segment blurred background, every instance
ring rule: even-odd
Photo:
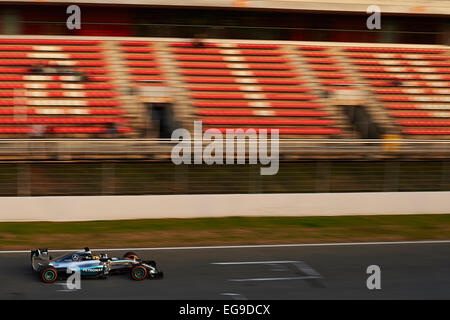
[[[168,1],[70,1],[81,7],[81,29],[70,30],[66,27],[68,2],[60,1],[0,1],[0,196],[151,194],[336,192],[379,191],[449,191],[450,114],[449,2],[411,0],[399,4],[380,0],[381,29],[368,30],[367,25],[369,1],[364,0],[334,1]],[[280,170],[276,176],[260,177],[258,165],[185,165],[175,166],[169,159],[174,142],[169,140],[175,128],[192,129],[194,120],[201,120],[205,128],[280,129]]]

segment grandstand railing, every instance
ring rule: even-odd
[[[120,159],[136,159],[171,160],[172,149],[180,142],[167,139],[37,139],[2,139],[0,143],[0,160],[11,159],[61,159],[66,160],[103,158]],[[278,141],[280,160],[292,160],[304,158],[333,157],[350,159],[372,157],[385,157],[392,158],[405,156],[416,157],[424,159],[435,158],[450,158],[450,140],[376,140],[310,139],[279,139]],[[203,140],[200,144],[193,139],[183,142],[190,146],[192,155],[197,151],[203,150],[210,142]],[[253,139],[251,143],[258,143],[267,142],[270,153],[271,145],[275,140],[261,140]],[[250,156],[248,142],[251,140],[246,139],[245,152],[245,158]],[[225,146],[228,140],[224,140],[223,154],[225,158]],[[234,139],[235,146],[240,142]]]

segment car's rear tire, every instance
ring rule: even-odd
[[[147,275],[148,275],[147,270],[144,266],[139,265],[134,267],[131,270],[131,275],[132,279],[136,281],[140,281],[146,279]]]
[[[126,252],[123,257],[127,259],[134,260],[138,260],[139,258],[139,257],[135,252],[129,251],[131,252]]]
[[[45,268],[45,269],[41,271],[41,280],[45,283],[52,283],[56,281],[58,275],[56,270],[52,267],[48,267],[50,268]]]

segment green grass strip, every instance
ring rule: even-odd
[[[442,240],[450,240],[450,214],[441,215],[398,215],[364,216],[314,217],[238,217],[216,218],[127,220],[80,222],[28,222],[0,223],[0,250],[19,249],[29,249],[39,247],[57,248],[104,247],[142,247],[165,246],[217,245],[256,244],[307,243],[365,241]]]

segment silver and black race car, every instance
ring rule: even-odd
[[[138,281],[146,279],[159,279],[163,277],[163,273],[153,260],[142,260],[135,252],[128,252],[124,254],[123,258],[110,257],[105,253],[93,254],[87,246],[84,250],[76,251],[53,259],[49,254],[48,249],[39,249],[31,251],[31,264],[34,271],[38,272],[42,281],[46,283],[51,283],[59,279],[66,278],[75,271],[79,271],[82,278],[92,278],[105,279],[114,274],[118,274],[129,273],[132,279]]]

